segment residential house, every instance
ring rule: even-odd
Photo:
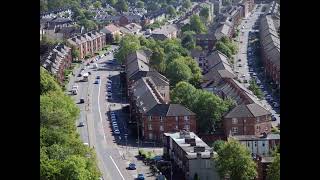
[[[110,24],[104,27],[104,28],[99,31],[103,33],[106,35],[106,43],[113,43],[117,34],[118,35],[120,36],[121,35],[120,28],[117,26],[113,24]]]
[[[225,36],[231,38],[233,34],[233,32],[232,28],[233,28],[230,24],[232,23],[223,23],[225,24],[221,24],[216,30],[214,36],[215,34],[215,39],[218,40],[219,40],[223,37]]]
[[[224,54],[217,50],[216,50],[206,57],[205,58],[205,64],[204,71],[203,82],[213,81],[218,83],[219,81],[220,83],[220,78],[224,78],[224,75],[227,75],[228,78],[233,78],[237,77],[233,74],[233,71],[228,61],[228,59]]]
[[[172,133],[164,133],[163,144],[164,149],[163,150],[165,157],[169,157],[183,172],[186,180],[193,180],[196,173],[200,179],[210,179],[219,180],[220,178],[218,173],[216,169],[216,162],[212,159],[218,154],[197,136],[194,132],[184,131]]]
[[[171,25],[165,25],[152,31],[152,33],[150,37],[151,37],[157,40],[162,40],[176,38],[178,33],[178,29],[177,25],[173,24],[169,24]]]
[[[131,23],[135,23],[140,24],[141,22],[142,16],[136,14],[128,13],[129,14],[124,14],[120,16],[119,21],[119,25],[121,26],[125,26]]]
[[[225,115],[223,119],[223,126],[225,130],[225,135],[232,133],[232,135],[254,135],[259,136],[264,133],[268,133],[271,132],[271,112],[268,111],[257,103],[252,103],[250,104],[243,104],[235,106],[232,110]]]
[[[277,32],[274,25],[271,15],[265,15],[267,16],[263,16],[260,22],[260,35],[261,49],[262,59],[265,69],[265,74],[269,76],[275,83],[278,87],[280,90],[280,40]]]
[[[84,59],[87,55],[91,55],[91,57],[95,53],[101,50],[106,44],[105,38],[105,34],[104,33],[100,33],[96,31],[91,31],[93,32],[89,32],[82,35],[75,36],[71,38],[68,39],[67,42],[70,46],[72,46],[78,50],[80,54],[80,59]]]
[[[46,70],[52,74],[57,78],[58,82],[62,84],[64,80],[64,71],[71,66],[72,61],[71,52],[71,48],[67,47],[68,46],[61,44],[59,44],[56,46],[44,56],[42,57],[44,58],[40,59],[40,65],[46,69]]]
[[[238,141],[243,145],[247,147],[250,152],[255,155],[264,156],[262,157],[269,156],[270,156],[272,151],[280,144],[280,134],[267,134],[263,133],[263,134],[259,136],[251,135],[236,135],[228,137]]]
[[[130,23],[123,27],[120,27],[120,31],[122,34],[126,34],[139,35],[142,28],[141,26],[135,23]]]
[[[141,139],[145,141],[154,141],[161,142],[162,134],[166,132],[173,132],[178,131],[182,129],[186,129],[196,131],[196,123],[195,114],[191,111],[185,107],[179,104],[172,104],[164,101],[164,98],[161,94],[157,89],[155,83],[151,77],[143,77],[135,82],[130,89],[130,95],[131,99],[130,103],[132,116],[134,116],[138,124],[139,130],[141,133]]]
[[[163,8],[160,9],[156,11],[151,11],[146,14],[142,17],[142,21],[141,25],[144,26],[148,24],[152,24],[157,21],[161,22],[161,21],[165,19],[167,10]]]
[[[210,33],[211,34],[195,34],[194,36],[196,41],[196,45],[201,47],[204,51],[205,50],[211,51],[213,48],[216,42],[216,40],[214,34]]]

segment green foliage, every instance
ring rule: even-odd
[[[238,48],[234,42],[230,39],[229,38],[224,36],[225,37],[223,37],[216,43],[216,47],[217,49],[218,50],[224,54],[229,58],[230,58],[237,53],[238,49]]]
[[[224,54],[229,58],[233,57],[232,56],[232,52],[231,51],[223,42],[219,41],[216,43],[216,46],[217,50]]]
[[[199,131],[204,133],[211,132],[216,122],[220,121],[224,113],[228,111],[232,105],[230,102],[222,100],[221,98],[211,93],[204,90],[198,89],[186,82],[180,82],[176,84],[176,86],[171,93],[171,99],[173,103],[177,103],[181,104],[185,106],[197,114],[197,124],[199,128]]]
[[[216,166],[221,177],[222,178],[223,178],[227,175],[229,175],[232,180],[234,179],[239,180],[250,180],[256,177],[257,173],[256,169],[256,165],[254,161],[252,159],[251,154],[247,148],[236,141],[232,139],[231,139],[227,142],[225,142],[217,152],[218,153],[218,157],[216,159]]]
[[[207,32],[207,29],[203,22],[201,20],[199,16],[200,15],[192,15],[190,19],[190,30],[191,30],[197,33],[203,33]]]
[[[95,1],[93,4],[94,8],[99,9],[97,8],[101,8],[102,4],[100,1]]]
[[[144,2],[142,1],[138,1],[137,3],[137,7],[140,8],[144,8]]]
[[[192,73],[190,68],[185,64],[183,58],[182,60],[182,56],[181,58],[176,59],[169,63],[167,69],[166,74],[170,81],[170,85],[174,86],[177,83],[181,81],[189,81],[192,77]]]
[[[209,18],[209,8],[207,7],[203,7],[205,8],[202,8],[199,14],[199,16],[203,18],[205,22],[207,22]]]
[[[189,9],[192,5],[190,0],[185,0],[182,6],[183,6],[184,9]]]
[[[194,49],[196,46],[196,44],[194,36],[195,33],[192,31],[185,31],[183,34],[181,43],[183,47],[187,48],[189,50]]]
[[[73,59],[77,59],[80,58],[80,54],[79,50],[74,47],[72,47],[72,53],[71,51],[72,57]]]
[[[127,12],[128,10],[128,4],[126,0],[120,0],[115,4],[115,8],[119,11],[123,12]]]
[[[220,151],[225,143],[225,141],[221,140],[216,140],[212,145],[214,151],[218,152],[219,151]]]
[[[116,33],[115,36],[114,41],[117,45],[120,41],[120,37],[121,38],[119,33]]]
[[[117,0],[107,0],[108,4],[112,5],[113,7],[117,2]]]
[[[161,6],[157,3],[155,2],[150,4],[147,6],[147,11],[150,12],[148,11],[152,12],[150,11],[155,11],[159,10]]]
[[[40,95],[47,93],[50,91],[62,91],[60,86],[58,85],[56,81],[49,73],[49,72],[42,67],[40,67]]]
[[[124,63],[126,58],[129,54],[134,52],[135,51],[140,49],[141,48],[139,39],[136,36],[132,35],[127,35],[122,38],[120,42],[120,47],[118,51],[115,55],[115,56],[118,60],[120,63]]]
[[[269,166],[267,170],[267,180],[280,180],[280,153],[275,153],[274,158],[273,156],[273,161]]]
[[[167,11],[170,16],[171,17],[175,17],[177,15],[176,11],[174,7],[170,5],[170,6],[167,7]]]
[[[165,71],[166,66],[165,62],[165,58],[164,49],[159,47],[156,47],[153,51],[152,55],[150,59],[150,63],[151,67],[152,67],[156,70],[161,73],[164,73]]]
[[[71,98],[65,94],[54,80],[52,76],[42,68],[40,70],[40,128],[40,180],[51,179],[98,179],[100,173],[97,167],[94,152],[82,143],[76,130],[75,126],[75,122],[78,117],[80,111]]]
[[[260,99],[262,99],[263,95],[261,90],[256,83],[256,81],[254,80],[250,80],[249,82],[250,84],[248,88],[249,88],[249,91],[250,89],[253,93],[255,95]]]

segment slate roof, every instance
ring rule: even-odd
[[[233,138],[239,141],[257,140],[280,140],[280,134],[274,134],[270,133],[265,137],[261,136],[261,137],[254,135],[232,135],[232,139]]]
[[[107,34],[109,33],[113,33],[120,30],[119,29],[119,28],[113,24],[110,24],[106,26],[100,31]]]
[[[255,103],[251,104],[243,105],[239,105],[233,108],[230,112],[225,115],[225,118],[240,118],[253,117],[257,117],[265,115],[271,114],[271,113],[259,105]]]
[[[188,116],[195,115],[195,113],[194,113],[185,107],[179,104],[159,104],[155,106],[151,109],[151,110],[147,112],[147,115],[162,116],[166,117],[169,116]]]

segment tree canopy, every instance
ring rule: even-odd
[[[189,9],[192,5],[190,0],[186,0],[182,3],[184,4],[182,5],[184,9]]]
[[[170,5],[170,6],[167,7],[167,11],[168,13],[171,17],[175,17],[177,14],[177,13],[174,7]]]
[[[267,180],[280,180],[280,153],[275,153],[273,157],[273,162],[268,166],[267,173]]]
[[[194,49],[196,46],[196,44],[194,36],[195,33],[192,31],[185,31],[183,34],[181,43],[183,47],[187,48],[189,50]]]
[[[115,8],[119,11],[123,12],[127,12],[128,10],[128,4],[126,0],[117,0],[119,1],[115,4]]]
[[[229,140],[221,145],[221,150],[220,148],[217,152],[218,156],[216,159],[216,166],[218,170],[220,177],[223,178],[228,175],[229,176],[231,180],[250,180],[256,177],[257,175],[256,165],[254,161],[252,159],[251,154],[247,148],[239,143],[238,141],[231,139],[229,139]]]
[[[53,179],[69,179],[73,180],[80,179],[84,180],[89,179],[99,179],[100,173],[98,169],[94,152],[86,146],[83,143],[80,139],[75,127],[75,122],[80,113],[79,109],[71,98],[64,93],[61,88],[50,74],[44,69],[40,68],[40,180]]]
[[[192,15],[190,18],[190,29],[195,32],[198,33],[203,33],[207,32],[207,29],[203,22],[201,20],[199,16],[200,15]]]
[[[203,7],[205,8],[202,8],[199,14],[199,16],[203,18],[204,22],[207,22],[209,18],[209,8],[207,7]]]
[[[115,55],[119,62],[124,63],[127,56],[131,53],[135,52],[135,51],[140,49],[141,48],[139,39],[136,36],[132,35],[127,35],[122,38],[120,42],[120,47],[118,51]]]
[[[228,111],[234,104],[228,100],[223,100],[219,97],[211,93],[204,90],[198,89],[186,82],[183,81],[176,84],[176,87],[172,91],[170,96],[173,103],[177,103],[181,104],[185,106],[197,114],[197,123],[200,132],[205,133],[212,132],[216,123],[216,122],[220,121],[224,113]]]

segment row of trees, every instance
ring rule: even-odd
[[[217,152],[218,156],[214,158],[219,175],[223,178],[229,176],[231,180],[234,179],[241,180],[245,180],[254,179],[257,175],[257,168],[256,164],[252,158],[250,151],[246,147],[242,145],[237,141],[230,138],[227,142],[219,140],[214,142],[213,149]],[[272,154],[273,158],[273,162],[268,166],[267,171],[267,180],[280,180],[280,156],[279,149],[276,149]]]
[[[197,117],[197,124],[201,133],[213,132],[215,127],[221,120],[222,116],[234,106],[234,102],[230,99],[224,100],[219,97],[218,96],[204,90],[198,89],[186,82],[183,81],[178,83],[171,93],[171,100],[173,103],[177,103],[181,104],[185,106],[195,113],[196,113]]]
[[[261,90],[256,83],[256,81],[254,80],[250,80],[249,83],[249,87],[248,87],[253,93],[255,95],[260,99],[262,99],[263,95],[262,91]]]
[[[54,79],[42,66],[40,69],[40,143],[40,179],[46,180],[47,179],[65,179],[76,180],[99,179],[100,173],[97,167],[95,153],[81,141],[75,127],[75,122],[79,114],[79,110],[72,99],[66,95]]]

